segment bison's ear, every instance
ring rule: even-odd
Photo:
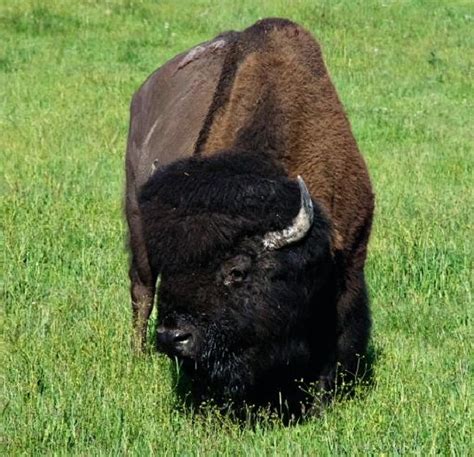
[[[282,230],[269,232],[264,236],[263,241],[264,248],[268,250],[272,250],[281,248],[286,245],[299,241],[307,234],[310,229],[313,222],[313,204],[308,190],[301,176],[297,176],[297,180],[299,185],[300,195],[300,208],[298,213],[289,226]]]

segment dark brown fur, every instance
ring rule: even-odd
[[[175,160],[195,154],[206,156],[231,148],[268,152],[283,165],[290,177],[302,175],[313,198],[326,213],[332,228],[332,252],[343,273],[337,305],[338,325],[338,360],[350,373],[357,370],[353,360],[344,361],[345,353],[365,353],[370,325],[354,310],[366,301],[364,266],[374,207],[374,198],[366,166],[355,141],[348,120],[323,62],[320,47],[306,30],[290,21],[279,19],[266,19],[239,33],[233,32],[225,34],[208,43],[206,49],[195,59],[180,65],[189,53],[181,54],[153,74],[134,96],[131,109],[131,120],[126,163],[127,176],[126,211],[130,231],[131,261],[130,274],[136,336],[139,343],[144,339],[146,324],[152,308],[157,272],[150,267],[143,237],[142,221],[136,195],[151,173],[153,163],[164,166]],[[349,327],[360,328],[361,335],[356,342],[344,332]],[[225,45],[216,48],[211,44],[224,39]]]

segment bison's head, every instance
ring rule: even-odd
[[[181,161],[156,172],[141,191],[140,204],[144,222],[144,233],[152,267],[161,277],[159,288],[159,325],[157,331],[158,349],[181,360],[184,368],[194,381],[194,390],[201,398],[212,397],[217,401],[248,399],[254,402],[263,383],[267,390],[303,373],[313,359],[312,348],[318,329],[313,325],[315,312],[332,270],[328,223],[319,208],[313,204],[302,179],[292,180],[266,155],[241,152],[226,152],[207,159],[193,158]]]

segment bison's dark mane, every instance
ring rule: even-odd
[[[245,237],[260,236],[271,230],[280,230],[289,225],[299,210],[300,196],[298,184],[287,177],[285,171],[266,154],[238,151],[226,151],[209,158],[193,157],[176,162],[163,169],[156,171],[142,188],[139,197],[139,203],[144,223],[144,233],[148,246],[148,252],[154,253],[151,262],[158,272],[164,268],[170,270],[206,264],[207,260],[217,252],[228,250]]]

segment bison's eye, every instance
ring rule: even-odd
[[[224,285],[229,286],[237,286],[241,284],[245,279],[247,277],[247,273],[250,267],[251,261],[247,256],[241,256],[241,255],[232,259],[226,263],[223,267],[223,281]]]
[[[238,282],[242,282],[246,275],[246,272],[238,269],[239,268],[233,268],[229,273],[229,275],[233,282],[238,283]]]
[[[224,285],[229,286],[237,286],[241,284],[244,280],[246,276],[247,272],[239,269],[239,268],[233,267],[235,268],[230,269],[224,278]]]

